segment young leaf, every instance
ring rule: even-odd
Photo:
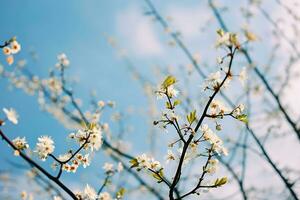
[[[126,191],[125,188],[121,187],[123,188],[120,188],[118,192],[116,194],[117,198],[120,199],[124,197]]]
[[[166,89],[167,88],[175,83],[176,83],[176,78],[170,75],[168,76],[167,76],[162,85],[162,87]]]
[[[166,108],[168,109],[172,109],[172,105],[168,102],[166,102]]]
[[[175,100],[173,105],[174,107],[180,104],[182,102],[179,100]]]
[[[163,169],[160,169],[157,173],[153,173],[152,176],[159,181],[157,182],[160,183],[162,182],[162,177],[164,176],[163,171]]]
[[[187,119],[190,124],[192,124],[196,119],[196,110],[193,111],[187,115]]]
[[[227,183],[228,179],[227,181],[227,177],[222,177],[221,179],[217,178],[214,184],[216,187],[219,187]]]
[[[129,161],[131,163],[131,167],[129,168],[134,168],[139,166],[138,160],[135,158]]]
[[[242,115],[237,116],[237,119],[245,123],[248,123],[248,118],[246,114],[242,114]]]

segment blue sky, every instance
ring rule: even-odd
[[[117,102],[116,110],[124,111],[130,106],[134,106],[136,114],[141,110],[145,111],[147,107],[147,101],[139,84],[132,77],[131,73],[127,70],[123,61],[116,56],[116,51],[112,49],[106,40],[105,35],[114,36],[121,48],[125,48],[129,56],[140,72],[155,82],[162,79],[153,72],[153,66],[159,65],[164,67],[168,66],[176,73],[180,74],[181,68],[190,64],[181,51],[168,45],[169,39],[159,25],[143,14],[147,10],[144,1],[136,0],[125,0],[105,1],[93,0],[87,1],[71,0],[61,1],[57,0],[49,1],[22,1],[13,0],[1,2],[0,24],[1,22],[0,39],[1,42],[15,35],[22,46],[22,50],[15,59],[26,59],[28,68],[39,76],[46,77],[48,73],[48,69],[56,63],[56,56],[62,52],[66,53],[71,62],[71,66],[67,71],[67,75],[79,78],[80,82],[75,88],[76,97],[82,98],[85,106],[88,105],[90,92],[95,89],[99,100],[113,100]],[[215,31],[218,27],[214,21],[210,22],[212,15],[205,1],[188,0],[184,1],[163,1],[155,0],[154,3],[164,16],[172,16],[171,25],[182,32],[183,39],[194,54],[200,54],[202,60],[208,60],[208,65],[215,64],[215,55],[221,53],[215,51],[214,44],[215,38]],[[3,129],[9,137],[25,136],[33,147],[37,137],[43,134],[52,135],[57,144],[57,152],[63,151],[66,135],[70,132],[48,114],[40,111],[35,97],[28,96],[18,90],[9,91],[7,80],[0,79],[0,107],[13,107],[20,113],[20,122],[17,127],[8,124]],[[134,126],[134,130],[130,139],[135,144],[134,153],[140,152],[148,148],[146,134],[148,121],[139,115],[128,119],[128,124]],[[225,19],[232,30],[239,31],[244,22],[238,15],[239,6],[235,5],[232,12],[225,14]],[[256,46],[256,59],[258,64],[265,64],[265,55],[272,51],[271,40],[262,40]],[[3,161],[8,158],[11,153],[4,143],[0,143],[1,153],[0,157],[1,169],[9,169],[10,165]],[[270,31],[263,20],[258,20],[251,24],[260,35],[269,35]],[[0,56],[0,61],[8,70],[13,70],[13,66],[7,66],[4,61],[4,56]],[[30,57],[31,50],[37,53],[38,59],[34,62]],[[97,169],[101,166],[101,158],[90,170]],[[201,81],[194,77],[195,85],[200,88]],[[245,64],[240,61],[239,69]],[[205,71],[211,71],[215,69],[205,68]],[[206,28],[206,32],[201,32],[201,28]],[[107,115],[103,118],[109,121]],[[113,124],[114,130],[118,128]]]

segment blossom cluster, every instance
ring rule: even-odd
[[[203,135],[204,140],[208,141],[212,146],[212,150],[217,153],[219,154],[228,155],[228,150],[223,146],[223,142],[216,133],[215,133],[209,128],[207,124],[202,124],[204,125],[201,125],[200,129]]]
[[[46,136],[42,136],[38,138],[38,142],[37,142],[35,151],[38,155],[41,160],[45,161],[49,154],[53,153],[54,149],[55,149],[54,142],[51,138],[52,137]]]
[[[113,197],[110,193],[106,192],[100,192],[99,195],[97,193],[95,189],[89,185],[87,184],[84,189],[83,191],[77,191],[76,193],[76,197],[81,200],[115,200],[119,200],[123,198],[124,193],[124,189],[122,188],[118,191],[115,198],[113,198]]]
[[[115,168],[114,164],[106,162],[105,162],[102,168],[104,169],[106,174],[110,174],[115,172],[119,172],[119,173],[123,171],[124,168],[122,163],[120,161],[116,167]]]
[[[63,67],[68,67],[70,64],[70,62],[65,53],[62,53],[58,55],[57,58],[58,61],[55,65],[56,68],[61,69]]]
[[[97,150],[95,151],[99,150],[102,145],[103,141],[102,140],[102,132],[101,127],[97,124],[89,124],[91,125],[87,128],[82,130],[79,130],[75,133],[68,134],[71,139],[73,139],[78,142],[81,147],[83,144],[83,148],[87,150],[88,149],[90,149],[92,151]]]
[[[160,85],[158,90],[156,91],[157,95],[158,98],[162,98],[165,94],[166,95],[170,98],[176,97],[178,94],[179,93],[178,90],[175,89],[174,84],[178,81],[172,76],[168,76],[161,85]]]
[[[223,115],[228,112],[229,112],[229,108],[226,107],[222,101],[218,100],[213,100],[210,105],[210,115],[215,116],[219,115]]]
[[[219,38],[217,39],[216,46],[218,47],[225,46],[230,48],[233,47],[240,48],[241,45],[239,41],[238,40],[237,34],[229,32],[224,32],[224,30],[220,29],[218,30],[217,31]]]
[[[12,108],[8,109],[7,108],[3,108],[3,112],[5,113],[7,119],[14,124],[18,124],[18,120],[19,116],[17,112]],[[3,121],[2,124],[4,123]]]
[[[12,65],[14,61],[14,57],[13,55],[18,53],[21,49],[21,46],[17,41],[15,37],[13,38],[8,41],[6,46],[2,48],[3,54],[7,56],[6,59],[7,63],[10,65]]]
[[[66,171],[67,172],[71,172],[75,173],[76,172],[78,167],[81,165],[85,168],[90,165],[90,156],[88,153],[84,155],[77,153],[72,159],[72,153],[69,153],[68,151],[68,153],[60,155],[59,154],[58,160],[62,163],[62,170]],[[52,168],[55,169],[57,168],[59,163],[55,162],[52,164]]]
[[[14,145],[17,149],[21,151],[29,148],[29,146],[27,142],[25,137],[22,138],[18,137],[16,138],[12,141]]]
[[[137,157],[130,161],[132,165],[131,167],[136,167],[138,171],[139,170],[146,169],[150,169],[155,171],[159,171],[163,168],[162,167],[159,161],[155,160],[154,158],[149,156],[145,154],[142,154],[138,156]]]

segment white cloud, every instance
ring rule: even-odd
[[[185,7],[179,6],[172,6],[168,8],[166,12],[168,17],[169,16],[170,16],[172,20],[172,24],[176,30],[178,30],[186,37],[190,39],[200,38],[199,37],[200,29],[204,27],[207,22],[211,17],[211,13],[209,9],[208,10],[206,6],[198,4],[200,5],[196,6],[189,6]]]
[[[150,18],[143,15],[142,10],[137,7],[133,6],[129,6],[129,7],[119,13],[116,18],[116,27],[117,33],[121,35],[120,39],[126,40],[126,47],[135,54],[142,56],[150,56],[161,55],[163,52],[163,48],[155,31],[153,28],[154,25]]]

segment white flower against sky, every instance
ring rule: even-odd
[[[208,126],[207,124],[202,124],[204,125],[201,125],[200,129],[203,134],[203,138],[209,142],[212,146],[212,150],[219,154],[224,154],[225,156],[228,155],[228,152],[226,148],[224,147],[223,146],[223,141],[219,138],[217,134],[212,131]]]
[[[65,67],[68,67],[70,64],[70,62],[66,55],[67,54],[62,53],[58,55],[57,58],[59,62],[56,64],[57,69],[58,67],[59,69],[61,65]]]
[[[19,117],[17,112],[12,108],[8,109],[7,108],[3,108],[3,111],[6,115],[7,119],[13,123],[13,124],[17,124],[18,122],[18,117]]]
[[[221,79],[221,73],[222,72],[218,71],[214,73],[211,73],[208,77],[204,82],[203,88],[206,89],[208,88],[213,89],[219,86],[222,80]]]
[[[213,100],[210,105],[210,114],[213,115],[218,115],[218,114],[222,115],[229,111],[229,108],[226,107],[222,101],[218,100]]]
[[[167,92],[168,96],[172,97],[176,97],[178,95],[179,91],[175,89],[173,85],[172,85],[167,88]]]
[[[29,148],[29,146],[24,136],[23,138],[18,137],[16,138],[12,141],[15,147],[19,150],[23,150]]]
[[[21,45],[15,40],[11,42],[10,45],[11,53],[14,54],[18,53],[21,49]]]
[[[69,137],[76,140],[79,144],[80,145],[85,145],[84,148],[86,149],[90,148],[91,150],[92,151],[97,150],[95,151],[99,150],[102,145],[103,141],[102,140],[102,133],[101,128],[97,125],[93,125],[93,126],[87,129],[83,130],[79,130],[75,133],[73,133],[69,134]],[[88,139],[88,143],[87,141]]]
[[[175,155],[172,151],[173,150],[169,150],[168,149],[167,154],[165,157],[166,163],[169,163],[169,161],[175,160],[175,158],[176,160]]]
[[[44,161],[50,153],[51,154],[54,150],[55,146],[54,145],[54,141],[50,138],[52,137],[46,136],[42,136],[38,138],[38,141],[36,145],[36,149],[35,152],[37,152],[39,157]]]
[[[10,48],[6,46],[6,48],[5,46],[2,50],[4,55],[10,55],[11,53],[11,49]]]
[[[106,162],[106,164],[105,162],[102,168],[105,170],[106,173],[111,172],[113,171],[114,165],[111,163]]]
[[[58,196],[55,196],[54,195],[53,200],[62,200],[62,198]]]
[[[120,172],[122,172],[124,168],[122,163],[120,162],[119,162],[117,167],[117,171]]]
[[[82,194],[82,199],[85,200],[96,200],[98,196],[94,188],[93,188],[87,184]]]
[[[99,199],[100,200],[111,200],[112,199],[110,194],[107,192],[102,192],[101,194],[100,192]]]
[[[9,55],[6,59],[7,63],[10,65],[12,65],[14,61],[14,57],[11,55]]]
[[[243,68],[240,73],[239,75],[239,79],[242,85],[244,85],[246,80],[247,80],[247,72],[246,67],[243,67]]]

